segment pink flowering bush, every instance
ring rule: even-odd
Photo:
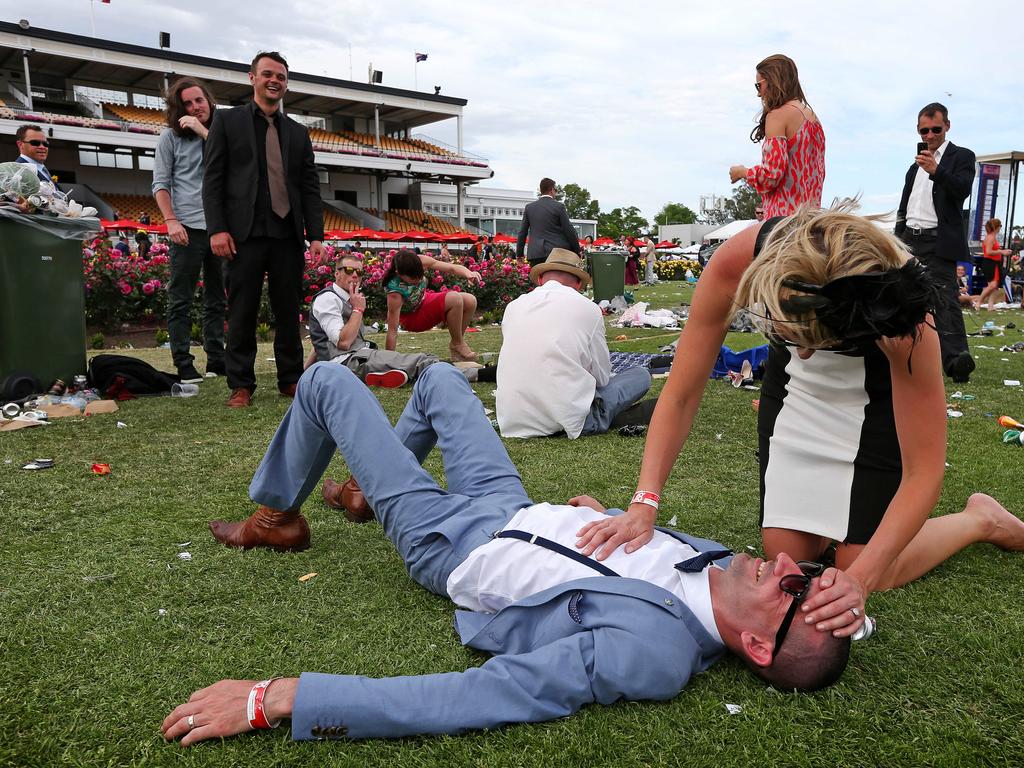
[[[166,286],[169,279],[169,259],[166,246],[158,243],[150,248],[149,259],[144,260],[133,254],[125,257],[118,251],[109,247],[109,242],[103,237],[83,244],[83,270],[85,293],[86,319],[89,324],[107,329],[129,322],[138,323],[163,322],[166,316],[167,306]]]

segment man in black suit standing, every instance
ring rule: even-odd
[[[543,178],[540,183],[540,197],[525,207],[523,219],[518,236],[516,252],[516,258],[522,258],[527,237],[531,239],[527,256],[531,265],[543,263],[553,248],[565,248],[579,255],[580,251],[578,236],[562,203],[555,200],[555,182],[549,178]]]
[[[288,62],[277,52],[259,52],[252,62],[249,75],[253,88],[253,101],[245,106],[215,112],[206,143],[203,188],[203,204],[213,253],[227,260],[228,296],[228,336],[225,362],[230,395],[228,407],[248,407],[255,387],[256,325],[265,274],[268,280],[269,299],[275,320],[274,350],[280,394],[292,397],[304,366],[299,320],[304,264],[304,240],[309,239],[311,255],[318,259],[322,253],[323,221],[318,174],[307,129],[284,115],[281,107],[288,83]]]
[[[969,197],[975,174],[975,153],[947,141],[946,134],[950,127],[947,108],[939,103],[931,103],[922,108],[918,117],[918,131],[927,148],[920,152],[908,171],[898,212],[895,232],[934,276],[939,286],[940,300],[935,319],[940,339],[943,369],[956,382],[967,382],[976,365],[968,349],[962,310],[959,303],[956,270],[956,261],[968,259],[968,249],[962,209],[965,200]]]

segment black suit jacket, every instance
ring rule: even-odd
[[[242,243],[249,237],[253,224],[259,174],[257,151],[266,151],[262,146],[258,149],[253,114],[249,104],[239,107],[215,110],[204,149],[203,205],[209,235],[228,231],[234,240]],[[279,130],[282,147],[282,158],[292,217],[297,239],[323,240],[323,217],[318,174],[307,128],[283,115]]]
[[[563,204],[546,195],[542,195],[535,201],[528,204],[524,210],[524,215],[518,237],[516,253],[517,258],[522,258],[527,236],[530,236],[529,255],[529,262],[544,261],[552,249],[556,247],[566,248],[580,255],[580,249],[578,236],[570,220]]]
[[[943,153],[935,173],[931,176],[933,183],[932,198],[937,217],[936,256],[949,261],[965,260],[968,256],[968,246],[963,220],[963,203],[970,195],[975,173],[975,154],[969,149],[957,146],[950,142]],[[906,216],[909,199],[917,173],[918,167],[915,162],[907,172],[901,200],[897,215],[895,234],[901,238],[906,229]]]

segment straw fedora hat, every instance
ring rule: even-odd
[[[540,276],[545,272],[555,270],[571,274],[579,278],[581,282],[580,289],[585,289],[589,284],[591,279],[580,256],[567,249],[561,248],[553,248],[545,261],[536,265],[531,269],[530,278],[534,284],[539,284]]]

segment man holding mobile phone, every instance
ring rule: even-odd
[[[975,364],[967,346],[962,310],[959,304],[956,271],[957,260],[969,260],[966,234],[963,222],[963,206],[970,193],[975,174],[975,155],[972,151],[949,142],[946,135],[950,127],[947,107],[937,102],[922,107],[918,116],[918,131],[920,138],[914,163],[907,172],[894,232],[919,260],[926,265],[940,286],[940,303],[936,308],[935,322],[939,333],[944,372],[956,382],[967,382]]]

